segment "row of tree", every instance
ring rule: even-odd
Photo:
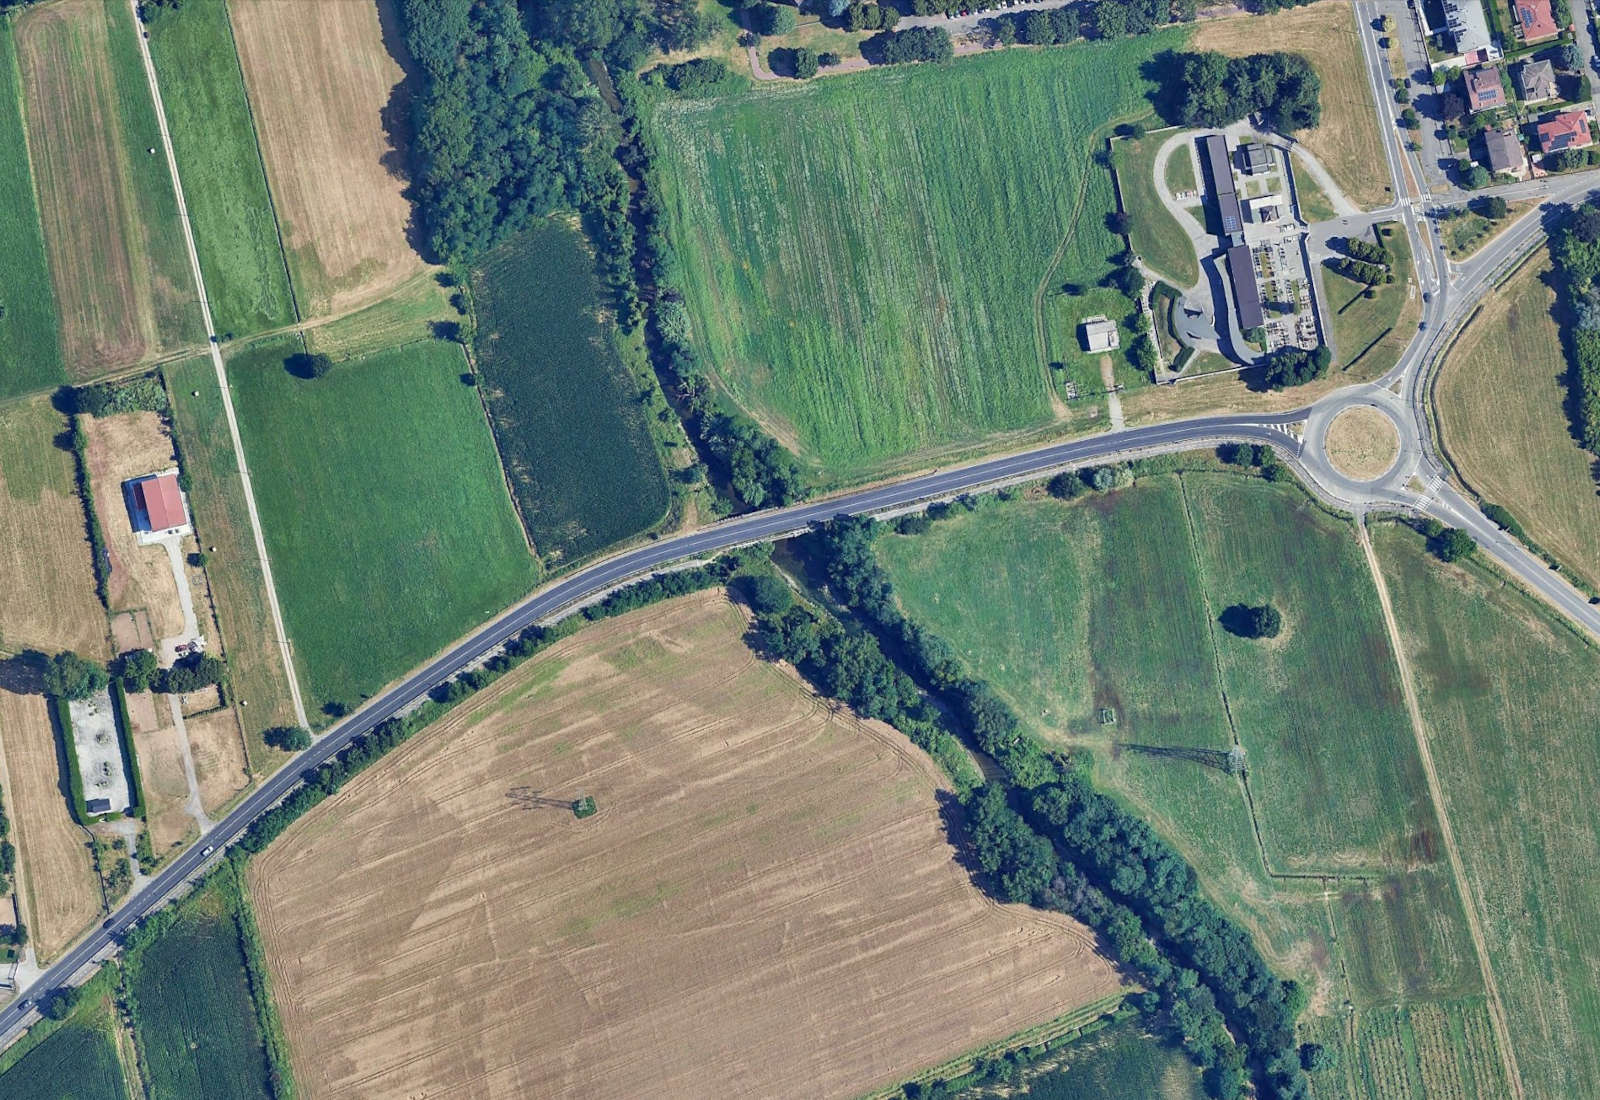
[[[1600,205],[1587,201],[1574,209],[1552,237],[1552,251],[1558,270],[1558,285],[1571,319],[1564,333],[1569,366],[1568,377],[1575,431],[1584,449],[1600,454],[1600,285]]]
[[[943,724],[946,715],[1005,771],[967,797],[964,832],[976,859],[1000,897],[1070,914],[1098,930],[1133,977],[1159,994],[1187,1051],[1205,1068],[1213,1096],[1241,1096],[1250,1069],[1254,1069],[1258,1094],[1282,1098],[1307,1095],[1293,1028],[1304,998],[1293,982],[1278,982],[1247,936],[1203,896],[1193,871],[1175,850],[1117,802],[1099,793],[1072,763],[1046,750],[1023,730],[1016,714],[986,682],[971,677],[950,644],[904,616],[872,548],[876,525],[866,519],[840,517],[801,542],[825,575],[829,591],[869,627],[855,634],[813,611],[782,599],[752,603],[759,613],[753,639],[762,652],[791,659],[824,692],[899,725],[919,744],[953,736]]]
[[[1250,115],[1258,115],[1267,127],[1284,134],[1315,127],[1320,123],[1320,78],[1304,55],[1276,51],[1232,58],[1213,51],[1181,53],[1169,59],[1169,68],[1175,71],[1175,87],[1170,91],[1180,124],[1208,128],[1223,127]]]
[[[1329,268],[1347,279],[1370,287],[1395,281],[1393,273],[1385,265],[1344,257],[1334,257],[1327,261]]]

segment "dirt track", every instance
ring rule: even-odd
[[[671,602],[583,632],[505,680],[306,817],[252,866],[252,882],[299,1083],[308,1096],[833,1095],[857,1093],[1062,1013],[1116,988],[1114,973],[1073,922],[986,901],[956,863],[939,816],[934,769],[897,731],[832,712],[783,671],[755,660],[740,640],[743,617],[717,593]],[[582,792],[597,797],[600,814],[578,822],[564,804]]]

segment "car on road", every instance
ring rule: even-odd
[[[207,845],[202,851],[202,856],[208,856],[215,851],[215,845]]]

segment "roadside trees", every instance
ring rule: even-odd
[[[1442,561],[1453,562],[1466,558],[1476,550],[1477,544],[1470,534],[1463,530],[1455,528],[1445,528],[1430,539],[1429,549]]]
[[[263,740],[269,745],[286,752],[294,752],[303,751],[312,745],[312,736],[308,730],[299,726],[281,726],[268,729],[263,733]]]

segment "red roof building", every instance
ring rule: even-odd
[[[1465,73],[1464,80],[1469,109],[1474,113],[1507,105],[1499,69],[1494,67],[1469,70]]]
[[[1581,110],[1571,110],[1556,115],[1537,124],[1535,129],[1541,153],[1547,154],[1568,149],[1583,148],[1593,144],[1587,112]]]
[[[1560,32],[1553,14],[1550,0],[1512,0],[1513,11],[1524,42],[1531,43],[1554,37]]]
[[[161,531],[184,526],[189,522],[176,474],[163,474],[146,478],[134,483],[132,487],[134,501],[146,521],[145,530]]]

